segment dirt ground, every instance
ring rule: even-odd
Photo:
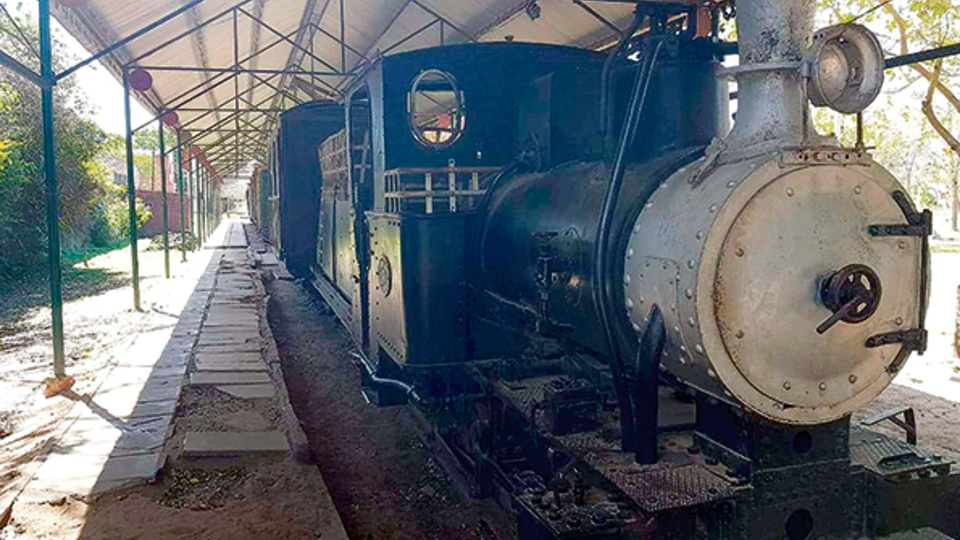
[[[309,494],[317,487],[302,468],[313,466],[282,463],[255,467],[179,469],[160,484],[108,494],[92,502],[70,497],[31,507],[29,512],[18,512],[9,526],[0,533],[0,538],[112,540],[178,540],[186,538],[208,540],[245,539],[314,540],[319,537],[315,520],[305,519],[313,510]]]
[[[268,313],[276,340],[291,401],[309,441],[314,461],[320,469],[350,537],[356,539],[462,539],[495,538],[504,540],[516,538],[514,518],[504,513],[494,501],[466,501],[421,442],[413,428],[403,421],[404,407],[378,408],[365,402],[360,393],[360,375],[348,356],[352,345],[333,314],[321,300],[296,283],[276,280],[267,286],[270,299]]]
[[[309,453],[294,451],[288,456],[279,455],[197,462],[181,457],[184,431],[289,430],[288,419],[293,417],[282,391],[276,400],[239,400],[212,388],[187,388],[181,394],[172,436],[165,445],[167,462],[156,484],[110,493],[94,499],[76,496],[56,498],[40,503],[17,503],[8,525],[0,531],[0,539],[112,540],[117,539],[167,540],[182,539],[230,540],[243,538],[312,540],[331,537],[328,533],[337,529],[328,521],[337,517],[332,510],[324,511],[317,495],[325,489],[319,471],[308,459],[300,461],[296,458]],[[277,363],[276,350],[267,339],[264,358],[267,363]],[[298,426],[290,443],[295,447],[306,445]],[[40,435],[35,431],[28,432],[36,439]],[[262,336],[270,330],[264,323]],[[133,325],[130,333],[142,327]]]
[[[120,248],[66,268],[64,272],[64,317],[66,372],[76,378],[75,390],[79,395],[94,390],[113,364],[141,329],[176,325],[176,317],[191,289],[189,274],[205,264],[200,260],[209,254],[190,254],[188,264],[182,264],[178,253],[171,253],[171,271],[174,279],[166,280],[163,275],[163,252],[145,251],[146,242],[142,242],[140,251],[141,287],[143,313],[134,311],[129,275],[131,261],[129,248]],[[43,276],[29,275],[16,280],[0,283],[0,443],[0,503],[4,503],[29,475],[31,460],[42,455],[52,439],[60,433],[74,403],[63,398],[47,399],[43,396],[43,380],[53,374],[51,322],[46,280]]]

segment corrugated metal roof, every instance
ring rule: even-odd
[[[392,54],[414,49],[470,41],[508,40],[592,47],[610,42],[618,34],[612,27],[625,28],[631,20],[633,5],[605,0],[401,0],[88,0],[75,7],[54,3],[54,16],[90,51],[100,51],[139,32],[181,9],[179,14],[122,45],[101,60],[120,81],[123,66],[145,68],[154,79],[150,90],[133,93],[144,106],[158,114],[170,109],[177,110],[181,125],[221,172],[228,175],[239,164],[260,156],[280,110],[320,97],[337,98],[363,66],[382,54]],[[277,73],[288,68],[313,73],[296,75]],[[243,73],[233,71],[238,60]],[[345,45],[340,44],[341,24]],[[682,0],[693,5],[698,0]]]

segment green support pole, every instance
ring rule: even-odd
[[[51,57],[52,45],[50,21],[50,0],[39,0],[40,55],[41,75],[46,84],[41,88],[42,100],[44,166],[47,187],[47,207],[48,251],[50,279],[52,327],[54,356],[54,377],[61,378],[65,376],[61,259],[59,231],[59,193],[56,173],[53,104],[53,84],[55,79]]]
[[[170,279],[170,263],[169,242],[168,219],[167,190],[166,160],[165,153],[164,131],[162,119],[158,121],[161,188],[162,200],[162,228],[164,255],[165,277]]]
[[[187,262],[185,239],[186,230],[184,200],[184,185],[181,134],[179,128],[177,131],[177,171],[178,173],[177,188],[179,199],[180,233],[182,258],[182,262]]]
[[[203,179],[203,169],[198,159],[195,162],[198,168],[197,172],[198,180],[197,184],[199,196],[198,197],[198,227],[200,231],[200,235],[202,239],[206,239],[205,218],[205,213],[204,209],[205,203],[205,187]]]
[[[129,223],[129,232],[132,262],[132,279],[134,298],[134,310],[141,311],[139,283],[139,271],[137,243],[135,177],[131,119],[130,91],[128,77],[128,71],[124,69],[122,75],[124,91],[125,105],[126,138],[127,171]]]
[[[193,158],[193,147],[188,144],[188,157],[189,161],[188,176],[190,199],[190,231],[194,234],[198,241],[198,247],[202,247],[202,241],[197,227],[196,210],[196,194],[197,190],[195,184],[195,161]]]

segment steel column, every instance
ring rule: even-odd
[[[190,233],[197,237],[198,243],[198,248],[202,246],[197,229],[196,206],[196,199],[195,172],[195,162],[193,154],[193,145],[189,142],[187,143],[188,163],[189,163],[188,170],[190,218]]]
[[[162,204],[162,228],[164,255],[165,278],[170,279],[170,263],[169,242],[168,219],[167,188],[166,159],[165,153],[164,130],[162,120],[158,120],[159,149]]]
[[[47,205],[48,251],[50,278],[52,327],[54,356],[54,372],[56,378],[65,377],[63,321],[62,283],[59,229],[59,193],[56,173],[53,105],[53,85],[46,84],[41,87],[42,101],[44,165],[47,188]],[[50,21],[50,0],[39,0],[39,18],[41,78],[49,83],[53,81],[52,56],[52,45]]]
[[[135,178],[131,115],[130,90],[128,78],[129,74],[127,69],[122,70],[122,82],[124,90],[125,123],[126,135],[125,141],[126,147],[127,175],[129,222],[129,231],[132,265],[132,279],[134,298],[134,309],[140,311],[139,269],[138,258]]]
[[[184,201],[184,179],[183,175],[182,142],[181,132],[178,128],[176,131],[177,137],[177,167],[178,177],[177,186],[179,201],[180,229],[180,241],[182,256],[182,262],[187,262],[185,237],[186,231]]]

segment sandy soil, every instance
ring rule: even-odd
[[[101,383],[102,377],[123,353],[140,329],[173,326],[192,288],[195,275],[205,267],[210,252],[189,254],[189,262],[183,265],[178,253],[171,253],[172,280],[163,278],[163,251],[145,251],[147,242],[140,242],[141,293],[143,312],[134,311],[129,275],[131,261],[129,248],[117,249],[65,271],[64,296],[67,300],[64,309],[66,372],[78,380],[74,389],[79,395],[91,391]],[[47,297],[45,280],[25,275],[23,282],[35,282],[30,288],[21,283],[2,283],[0,330],[0,441],[0,502],[4,502],[20,488],[29,475],[31,460],[42,455],[52,439],[60,433],[74,403],[63,398],[45,399],[42,392],[44,379],[53,375],[50,309],[43,305]]]
[[[115,539],[171,540],[184,538],[218,540],[247,538],[313,540],[327,537],[336,514],[321,507],[317,495],[325,489],[318,469],[308,461],[296,462],[297,451],[288,456],[266,456],[198,462],[184,459],[180,452],[184,431],[267,430],[276,428],[295,431],[292,442],[295,448],[303,433],[287,424],[291,413],[282,392],[276,400],[238,400],[211,388],[186,388],[181,396],[174,425],[174,434],[164,446],[169,459],[157,484],[112,493],[90,500],[76,496],[56,499],[39,504],[17,504],[8,526],[0,532],[0,539],[100,540]],[[266,335],[265,348],[276,360],[276,351]]]
[[[403,407],[378,408],[365,402],[360,393],[359,373],[349,358],[350,342],[332,312],[316,297],[297,284],[285,281],[273,281],[267,287],[271,297],[268,312],[275,336],[291,401],[309,440],[314,461],[320,469],[350,537],[356,539],[458,539],[497,538],[505,540],[516,537],[514,518],[504,513],[494,501],[466,501],[402,417]]]

